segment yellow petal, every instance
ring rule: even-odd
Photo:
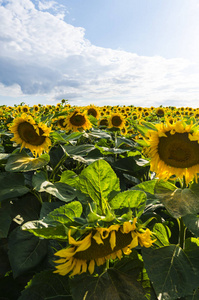
[[[104,243],[101,238],[101,235],[99,231],[96,231],[95,235],[92,237],[97,243],[98,244],[103,244]]]
[[[84,251],[90,247],[91,245],[91,232],[90,234],[86,236],[83,240],[80,241],[83,243],[79,244],[79,245],[76,250],[76,252]]]
[[[90,274],[93,274],[95,266],[95,261],[93,260],[91,260],[88,267],[88,270]]]
[[[115,231],[111,231],[110,236],[110,245],[112,250],[115,248],[116,244],[116,235]]]

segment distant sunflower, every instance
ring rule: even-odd
[[[156,115],[159,117],[163,117],[165,113],[165,112],[164,108],[160,107],[156,109]]]
[[[93,126],[92,125],[89,120],[85,113],[81,113],[77,108],[76,110],[69,114],[66,118],[65,122],[66,126],[66,130],[71,130],[75,132],[76,132],[82,129],[85,130],[89,129]]]
[[[39,106],[37,105],[33,105],[33,111],[35,112],[39,112]]]
[[[108,127],[108,125],[109,123],[107,118],[105,117],[103,118],[98,121],[98,126]]]
[[[25,114],[22,114],[22,116],[15,119],[13,123],[10,127],[10,131],[14,134],[14,136],[11,140],[16,142],[17,144],[21,144],[21,149],[24,147],[30,149],[34,156],[40,156],[44,150],[47,152],[51,143],[49,136],[51,129],[46,126],[46,125],[42,123],[36,124],[32,117]]]
[[[62,117],[60,117],[56,120],[56,124],[61,130],[65,130],[67,125],[66,124],[66,117],[60,116]]]
[[[149,156],[151,159],[151,170],[155,172],[160,179],[167,179],[174,175],[178,178],[182,179],[184,176],[187,184],[195,177],[197,181],[197,173],[199,173],[199,131],[194,132],[192,124],[188,125],[182,121],[178,121],[172,124],[168,120],[167,124],[156,124],[157,131],[150,130],[147,135],[148,139],[147,142],[150,147]]]
[[[112,128],[113,127],[122,129],[125,125],[125,120],[123,116],[119,113],[114,113],[110,116],[109,123],[109,128]]]
[[[57,270],[53,273],[58,273],[63,276],[69,273],[71,277],[72,276],[86,272],[88,270],[90,274],[94,274],[95,264],[99,266],[104,264],[108,259],[112,259],[121,258],[123,254],[128,255],[131,253],[131,249],[137,247],[139,243],[143,247],[151,247],[153,241],[151,237],[152,232],[148,229],[142,232],[139,232],[136,227],[136,218],[134,218],[133,223],[129,222],[125,222],[121,225],[118,224],[109,226],[108,228],[94,228],[77,241],[71,236],[71,230],[69,230],[68,243],[69,241],[69,247],[61,250],[55,253],[56,257],[57,256],[63,257],[61,259],[54,261],[60,265],[55,266]]]
[[[96,106],[92,105],[91,105],[86,108],[87,112],[87,115],[91,115],[97,119],[99,119],[100,115],[100,111],[99,110]]]
[[[21,106],[21,112],[26,113],[28,113],[30,109],[27,105],[23,105],[25,106]]]

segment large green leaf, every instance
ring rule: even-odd
[[[29,222],[27,221],[38,219],[40,214],[41,204],[36,197],[32,194],[29,193],[23,196],[18,199],[13,199],[11,205],[11,209],[13,221],[14,221],[20,225],[25,222]]]
[[[64,145],[62,146],[63,148],[66,152],[68,154],[71,156],[76,155],[85,157],[83,156],[85,156],[91,151],[96,148],[95,147],[95,146],[88,144],[82,144],[84,145],[72,146],[68,145]]]
[[[141,159],[137,159],[133,156],[129,156],[118,160],[112,164],[114,168],[115,168],[123,172],[126,172],[130,174],[135,174],[138,172],[144,173],[146,171],[146,167],[149,168],[149,162],[145,160]]]
[[[198,212],[199,210],[199,195],[192,189],[187,188],[183,189],[179,188],[176,188],[176,186],[168,182],[158,181],[160,182],[157,182],[154,189],[155,191],[155,196],[159,199],[160,199],[168,211],[173,217],[178,218],[184,216],[188,214],[193,214]]]
[[[20,300],[53,300],[71,300],[73,299],[70,293],[68,282],[68,277],[66,276],[61,276],[52,272],[51,270],[47,270],[49,271],[44,271],[35,275],[28,283],[25,289],[25,290],[22,291],[21,296],[17,299]]]
[[[185,216],[184,215],[183,219],[185,226],[197,237],[199,237],[199,215],[193,214],[189,214]]]
[[[60,181],[61,182],[65,183],[76,188],[78,188],[79,184],[79,177],[75,172],[71,170],[67,170],[67,171],[62,172],[61,176]]]
[[[39,169],[48,164],[50,157],[48,154],[43,154],[39,157],[38,158],[34,158],[29,156],[25,153],[19,153],[21,154],[16,154],[12,156],[10,156],[8,160],[6,165],[5,170],[9,172],[28,172],[34,170]]]
[[[104,299],[111,300],[133,300],[131,299],[140,300],[144,300],[148,299],[152,300],[156,300],[156,298],[151,287],[150,281],[143,266],[143,261],[140,254],[138,255],[137,251],[133,249],[131,255],[127,257],[123,257],[123,259],[115,263],[114,266],[98,276],[93,276],[86,274],[84,274],[77,276],[70,281],[72,295],[75,300],[85,299],[90,300],[100,300]]]
[[[59,182],[53,183],[47,180],[44,172],[41,171],[39,172],[33,176],[32,181],[33,188],[39,192],[45,192],[50,194],[54,196],[62,201],[66,202],[71,201],[76,197],[76,190],[72,187],[66,184],[67,183]]]
[[[11,209],[9,201],[2,201],[0,208],[0,239],[2,238],[6,238],[9,231],[10,225],[12,221],[11,213]]]
[[[158,299],[162,300],[169,299],[177,299],[184,296],[188,294],[198,287],[198,275],[195,268],[194,263],[190,260],[190,256],[177,245],[171,245],[156,249],[148,248],[143,248],[142,251],[145,266],[149,277],[153,284],[153,286],[157,295]]]
[[[146,181],[145,181],[136,185],[136,186],[131,189],[134,190],[142,190],[149,194],[154,195],[155,192],[154,189],[157,182],[157,179],[154,180]]]
[[[42,240],[28,232],[24,231],[18,226],[9,236],[9,240],[8,244],[9,250],[8,254],[13,273],[14,278],[15,278],[24,273],[36,267],[42,261],[45,256],[47,251],[47,247],[46,240]]]
[[[141,191],[132,190],[128,190],[117,194],[109,203],[112,208],[114,209],[118,209],[126,207],[134,208],[136,213],[136,217],[140,217],[144,210],[146,202],[146,196],[145,192]]]
[[[79,185],[82,192],[90,197],[101,209],[103,212],[105,208],[110,194],[110,193],[114,191],[120,191],[119,180],[116,175],[115,173],[107,162],[103,160],[98,160],[90,165],[85,169],[82,171],[79,177]]]
[[[67,226],[70,226],[67,224],[70,224],[74,222],[74,218],[77,218],[81,216],[82,212],[82,206],[80,202],[76,201],[64,205],[55,209],[51,212],[45,217],[41,220],[37,220],[28,222],[24,224],[23,223],[22,229],[30,232],[37,236],[47,239],[49,239],[66,240],[68,237],[68,230]]]
[[[146,293],[141,283],[140,283],[135,280],[129,275],[122,272],[116,269],[111,268],[98,277],[92,277],[88,275],[80,276],[71,282],[72,292],[73,299],[78,300],[86,299],[89,300],[100,300],[104,299],[117,300],[147,300]]]
[[[10,199],[16,197],[21,196],[27,193],[28,193],[29,189],[24,185],[24,178],[23,174],[18,173],[20,174],[6,172],[2,172],[1,174],[0,172],[0,201],[2,201],[6,199]]]

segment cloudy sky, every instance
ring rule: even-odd
[[[54,0],[50,1],[42,0],[0,0],[0,104],[12,105],[24,102],[29,105],[38,104],[55,104],[66,98],[71,105],[86,105],[91,104],[100,105],[131,105],[148,107],[161,105],[166,106],[174,105],[178,107],[185,106],[199,107],[199,0],[102,0],[98,1],[90,0]]]

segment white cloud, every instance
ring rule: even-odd
[[[70,25],[46,10],[56,7],[56,1],[39,1],[38,10],[30,0],[6,0],[0,8],[1,25],[0,30],[0,83],[0,89],[5,96],[10,94],[27,97],[29,95],[42,96],[49,100],[57,102],[64,98],[78,105],[93,103],[98,105],[109,104],[119,104],[147,106],[156,105],[197,106],[197,101],[199,76],[198,67],[193,68],[190,62],[184,59],[177,58],[173,59],[166,59],[162,57],[153,57],[139,56],[134,53],[93,46],[84,36],[85,32],[83,28]]]

